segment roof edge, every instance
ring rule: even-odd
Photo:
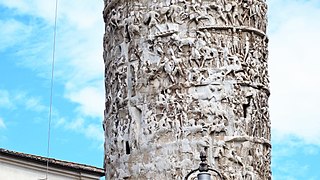
[[[48,160],[50,166],[52,166],[59,167],[71,170],[83,171],[90,174],[93,174],[101,176],[101,177],[105,175],[105,171],[104,169],[89,165],[77,163],[66,161],[56,159],[52,158],[48,158],[36,155],[29,154],[13,151],[0,148],[0,155],[10,156],[12,157],[21,158],[27,160],[31,160],[37,163],[42,164],[46,164]]]

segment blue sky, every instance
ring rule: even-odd
[[[104,25],[102,15],[103,1],[94,2],[90,0],[74,1],[63,1],[59,2],[58,16],[57,38],[52,120],[50,156],[55,158],[94,165],[102,168],[103,158],[103,134],[101,122],[103,118],[104,102],[104,71],[102,55],[102,42]],[[50,91],[54,13],[55,1],[30,0],[26,1],[21,0],[4,1],[0,0],[0,7],[0,100],[0,146],[7,149],[46,156]]]
[[[272,161],[273,179],[278,180],[313,179],[320,179],[320,172],[318,166],[320,159],[320,103],[320,70],[319,48],[320,36],[320,0],[269,0],[269,21],[268,34],[270,39],[269,48],[269,70],[271,85],[270,111],[272,124]],[[54,88],[50,157],[102,167],[103,157],[103,133],[101,123],[103,118],[104,102],[104,72],[102,54],[102,41],[104,26],[102,17],[103,1],[83,0],[59,0]],[[46,1],[40,0],[0,0],[0,147],[17,151],[45,156],[47,148],[48,114],[49,108],[53,29],[55,0]]]

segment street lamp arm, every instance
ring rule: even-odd
[[[188,180],[189,176],[195,172],[199,170],[199,168],[195,169],[191,171],[186,175],[185,180]]]
[[[206,169],[209,171],[212,171],[216,173],[217,175],[218,173],[219,179],[224,180],[223,176],[216,170],[211,168]],[[191,171],[186,175],[185,180],[188,180],[189,176],[195,172],[198,171],[200,171],[200,168],[196,168],[198,169],[195,169]]]

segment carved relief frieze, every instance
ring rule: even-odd
[[[270,124],[268,108],[269,82],[267,67],[268,49],[268,39],[265,33],[267,21],[266,14],[267,7],[264,0],[220,0],[216,1],[194,0],[113,0],[105,2],[104,16],[105,24],[104,49],[106,100],[105,119],[104,124],[106,140],[105,147],[106,152],[105,161],[107,168],[107,178],[152,179],[181,179],[201,160],[197,159],[199,152],[205,150],[209,156],[210,165],[220,170],[226,179],[270,179]]]

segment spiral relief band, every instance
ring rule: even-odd
[[[270,136],[270,123],[268,106],[269,90],[268,63],[268,38],[266,34],[267,18],[267,6],[265,0],[129,0],[105,1],[104,18],[105,24],[104,49],[106,98],[105,119],[103,125],[105,132],[105,163],[107,179],[184,179],[189,172],[197,167],[200,161],[199,153],[205,150],[209,166],[221,173],[224,179],[271,179],[270,158],[271,151]]]

